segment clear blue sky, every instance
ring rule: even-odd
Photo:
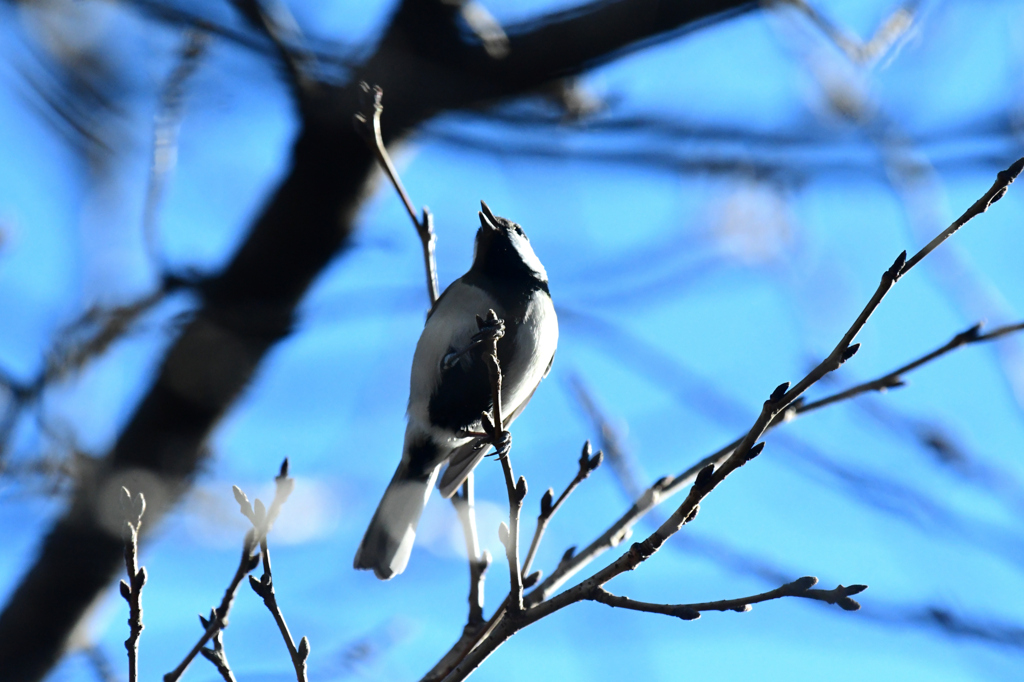
[[[1024,91],[1024,6],[1017,2],[926,1],[916,5],[911,28],[874,63],[856,65],[804,17],[792,11],[757,12],[629,56],[586,75],[580,83],[607,108],[579,126],[510,125],[503,118],[558,116],[540,97],[511,103],[498,116],[450,114],[431,122],[394,153],[410,195],[435,213],[442,287],[469,267],[479,199],[524,226],[549,273],[562,331],[554,369],[512,430],[514,466],[529,481],[524,530],[532,531],[541,493],[571,480],[582,441],[599,436],[572,394],[573,377],[583,382],[618,430],[642,485],[682,469],[744,432],[775,385],[797,379],[836,344],[899,251],[919,248],[987,189],[998,171],[1022,154],[1020,93]],[[637,599],[677,603],[737,597],[778,586],[754,569],[820,577],[822,587],[865,582],[860,613],[793,599],[758,605],[749,613],[709,613],[694,623],[589,604],[574,606],[518,634],[482,667],[474,679],[1014,680],[1024,655],[1024,349],[1021,338],[959,350],[911,375],[907,387],[807,416],[768,435],[765,453],[708,497],[697,520],[640,569],[607,587]],[[150,580],[144,593],[143,679],[159,679],[200,635],[196,615],[217,603],[235,565],[245,524],[231,498],[232,483],[267,500],[279,461],[288,455],[298,486],[271,538],[277,594],[293,632],[311,640],[310,679],[418,679],[455,640],[464,624],[467,570],[451,505],[432,496],[407,572],[387,584],[351,569],[352,554],[401,453],[410,361],[427,305],[418,241],[392,190],[383,184],[361,212],[356,247],[331,266],[304,301],[296,333],[279,345],[212,438],[213,457],[194,491],[142,549]],[[94,303],[125,303],[147,293],[157,277],[140,228],[157,91],[174,63],[178,34],[118,5],[74,3],[79,24],[56,25],[31,9],[2,7],[0,80],[0,367],[23,380],[38,372],[54,332]],[[159,256],[172,267],[214,270],[227,259],[285,167],[295,124],[285,86],[269,61],[215,38],[187,90],[177,161],[159,213]],[[862,333],[860,352],[811,396],[882,374],[930,350],[982,318],[992,327],[1024,318],[1024,187],[1017,187],[900,282]],[[147,386],[174,317],[193,303],[181,296],[163,304],[105,356],[45,395],[42,415],[51,432],[101,455]],[[90,168],[44,116],[28,79],[43,73],[28,45],[48,38],[72,42],[69,52],[104,46],[118,73],[119,112],[104,119],[112,153]],[[0,599],[10,592],[60,505],[35,482],[0,480]],[[622,485],[606,465],[582,486],[554,520],[535,565],[548,573],[568,546],[587,544],[630,505]],[[289,680],[291,663],[261,602],[244,588],[224,638],[230,660],[241,680]],[[390,4],[289,2],[306,33],[348,45],[371,45]],[[815,2],[834,25],[864,41],[899,7],[895,2]],[[487,460],[477,474],[482,541],[496,557],[505,494],[499,465]],[[113,589],[91,624],[90,634],[123,674],[126,607]],[[11,461],[26,461],[58,446],[26,415],[17,428]],[[932,607],[1011,640],[949,636],[926,621]],[[570,2],[485,2],[498,19],[509,23]],[[507,571],[499,559],[486,580],[488,614],[507,592]],[[942,434],[963,458],[950,465],[922,444],[922,434]],[[83,657],[68,657],[53,680],[95,680]],[[185,679],[215,680],[214,668],[199,660]],[[223,22],[236,22],[228,7],[194,6]]]

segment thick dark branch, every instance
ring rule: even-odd
[[[295,95],[300,98],[304,97],[318,86],[315,76],[316,61],[311,52],[304,48],[302,35],[295,20],[287,6],[279,0],[230,0],[238,11],[254,28],[264,34],[274,46],[279,60],[286,69]],[[271,6],[264,6],[264,2]]]
[[[490,68],[500,73],[506,85],[520,89],[529,89],[562,76],[571,75],[649,45],[653,42],[666,40],[685,30],[694,30],[711,22],[733,17],[757,8],[759,3],[739,0],[693,0],[686,2],[662,2],[658,0],[600,0],[583,6],[537,18],[526,23],[505,27],[510,40],[508,57],[491,62]]]

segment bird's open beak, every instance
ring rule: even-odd
[[[479,212],[480,221],[482,227],[493,232],[499,232],[498,222],[493,214],[485,202],[481,201],[481,212]]]

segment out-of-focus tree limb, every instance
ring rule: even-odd
[[[123,485],[145,494],[153,522],[179,500],[205,457],[204,443],[215,426],[248,384],[268,350],[290,333],[295,308],[314,279],[349,244],[357,214],[375,169],[374,157],[350,121],[358,109],[360,79],[383,86],[389,101],[385,140],[399,138],[436,113],[522,94],[554,78],[569,75],[685,29],[755,8],[756,3],[728,0],[670,3],[642,0],[599,1],[509,29],[509,55],[495,61],[480,44],[465,43],[454,20],[458,9],[432,0],[407,0],[398,7],[375,53],[356,72],[354,80],[343,86],[324,84],[294,92],[301,122],[288,173],[267,200],[245,239],[225,269],[199,286],[204,303],[168,350],[148,392],[139,403],[110,452],[89,479],[80,481],[68,508],[43,541],[37,557],[0,614],[0,667],[8,681],[39,680],[57,661],[73,628],[117,572],[122,551],[117,522],[109,524],[104,494]]]

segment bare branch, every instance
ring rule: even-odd
[[[244,578],[259,565],[261,557],[259,553],[253,554],[254,548],[261,546],[278,515],[281,507],[294,488],[294,479],[286,477],[288,463],[287,458],[282,465],[280,475],[275,478],[277,485],[274,498],[269,508],[265,507],[260,499],[256,499],[253,506],[238,486],[233,486],[234,496],[240,507],[241,513],[249,519],[253,526],[246,534],[240,562],[219,606],[212,611],[209,619],[200,618],[204,626],[204,633],[178,666],[163,677],[164,682],[174,682],[179,679],[193,659],[201,652],[207,642],[219,632],[228,626],[228,614],[232,606],[238,587]]]
[[[307,660],[310,649],[308,639],[303,637],[297,647],[286,623],[282,612],[276,600],[276,595],[274,590],[268,544],[265,534],[260,543],[261,553],[264,571],[259,581],[250,574],[249,579],[250,586],[262,599],[274,618],[288,649],[296,674],[297,682],[308,682],[307,673]],[[275,478],[277,489],[274,502],[280,508],[279,500],[283,503],[294,486],[294,479],[288,477],[288,458],[282,464],[279,475]],[[274,512],[273,504],[270,512]]]
[[[584,444],[579,463],[579,468],[577,474],[556,501],[552,504],[554,494],[552,488],[547,490],[541,500],[541,510],[531,545],[522,569],[523,578],[526,578],[539,547],[547,526],[551,519],[568,497],[582,481],[588,477],[603,462],[603,454],[600,450],[596,455],[591,456],[591,446],[589,440]]]
[[[760,454],[765,444],[754,442],[776,422],[777,417],[795,409],[791,407],[804,391],[855,354],[860,345],[851,343],[893,284],[912,267],[969,220],[982,212],[1004,195],[1008,187],[1024,167],[1024,157],[1005,171],[1000,172],[994,185],[956,221],[908,261],[904,251],[884,274],[875,292],[830,355],[791,388],[788,382],[778,385],[765,403],[754,424],[738,442],[724,448],[685,472],[681,478],[685,481],[693,481],[687,496],[671,516],[643,542],[635,543],[615,561],[577,585],[549,599],[546,598],[571,575],[607,548],[621,542],[627,535],[633,523],[649,510],[663,494],[682,487],[683,483],[665,479],[658,482],[620,520],[585,551],[586,558],[573,564],[574,556],[568,553],[554,573],[531,593],[524,605],[525,610],[499,620],[475,649],[468,654],[445,679],[451,682],[463,679],[479,666],[487,657],[518,630],[575,602],[592,598],[610,580],[624,572],[633,570],[660,549],[664,542],[698,514],[701,501],[731,473]],[[830,591],[816,591],[808,597],[839,604],[850,611],[858,606],[848,595],[861,591],[864,586],[840,587]],[[716,602],[703,605],[710,609],[730,602]],[[511,482],[507,474],[511,502]]]
[[[510,575],[510,594],[506,607],[511,618],[517,618],[523,611],[523,583],[519,560],[519,521],[522,504],[527,492],[526,479],[522,477],[515,481],[509,455],[512,437],[504,428],[501,399],[502,377],[498,356],[497,342],[504,334],[504,322],[498,318],[494,311],[490,310],[486,319],[476,318],[480,332],[476,335],[488,339],[491,351],[482,355],[488,370],[492,391],[492,415],[482,414],[482,425],[496,451],[504,473],[509,503],[509,525],[503,523],[499,529],[499,537],[506,549]]]
[[[1002,326],[984,334],[980,333],[982,327],[981,323],[955,335],[950,341],[936,349],[880,377],[857,385],[822,399],[797,405],[794,416],[813,411],[832,404],[846,400],[867,392],[882,391],[903,386],[902,376],[939,357],[953,350],[969,344],[991,341],[1024,329],[1024,322]]]
[[[223,632],[218,630],[212,639],[213,647],[204,647],[199,652],[209,661],[213,664],[225,682],[237,682],[226,656],[226,652],[223,646]],[[210,621],[214,619],[215,615],[211,609],[211,616],[209,620],[201,618],[201,622],[204,628],[208,626]]]
[[[380,120],[383,109],[381,102],[383,91],[379,86],[370,87],[367,83],[360,83],[366,96],[370,96],[368,109],[355,115],[356,123],[366,129],[368,143],[375,154],[379,164],[399,195],[412,221],[421,241],[426,272],[428,292],[432,309],[440,295],[436,267],[435,251],[436,239],[433,227],[433,216],[427,207],[422,208],[422,219],[417,219],[416,211],[392,162],[384,144]]]
[[[807,576],[766,592],[747,597],[709,602],[688,604],[663,604],[643,602],[611,594],[602,587],[596,587],[588,599],[614,607],[673,616],[686,620],[694,620],[700,617],[700,613],[706,611],[728,611],[745,612],[750,611],[753,604],[788,597],[805,598],[838,605],[845,610],[854,611],[859,609],[861,605],[849,597],[866,589],[866,585],[855,585],[847,587],[840,585],[832,590],[811,589],[818,583],[818,578]]]
[[[484,622],[483,612],[484,600],[484,593],[483,589],[486,571],[492,560],[489,552],[480,550],[475,513],[474,486],[474,473],[470,472],[463,484],[461,495],[457,493],[451,498],[463,529],[470,571],[469,613],[466,627],[478,626]]]
[[[142,618],[141,593],[147,578],[145,568],[138,567],[138,533],[146,505],[143,493],[137,492],[133,498],[128,488],[121,487],[120,506],[124,519],[123,533],[124,541],[124,555],[128,578],[127,582],[123,580],[119,583],[121,596],[128,602],[130,635],[125,642],[129,665],[128,682],[138,682],[138,644],[141,633],[144,628]]]

